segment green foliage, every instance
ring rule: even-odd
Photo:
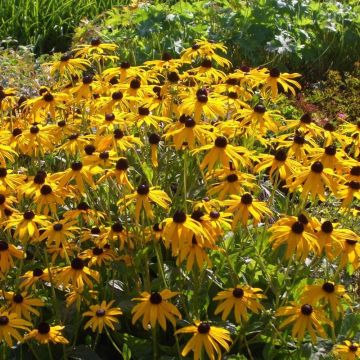
[[[152,4],[144,3],[135,10],[118,7],[107,12],[105,17],[76,31],[75,42],[86,37],[86,30],[92,37],[94,33],[101,33],[106,40],[119,43],[121,56],[139,64],[150,58],[159,58],[164,50],[179,54],[182,49],[191,46],[194,39],[205,38],[224,43],[229,49],[228,56],[234,65],[284,64],[284,70],[302,72],[308,79],[323,78],[328,69],[349,70],[358,59],[356,51],[350,51],[360,47],[360,26],[359,6],[355,0],[343,2],[330,1],[322,2],[309,0],[298,2],[276,0],[245,1],[217,0],[213,1],[200,0],[192,2],[180,1],[170,5],[168,1]]]
[[[0,40],[5,39],[9,37],[16,40],[17,44],[26,45],[30,44],[34,46],[36,54],[47,53],[54,50],[59,51],[65,51],[68,49],[72,34],[74,29],[83,17],[93,18],[100,13],[116,5],[126,4],[126,0],[121,1],[117,0],[14,0],[0,0]]]

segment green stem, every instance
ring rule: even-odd
[[[49,342],[47,345],[49,355],[49,359],[52,360],[53,360],[53,356],[51,350]]]
[[[106,326],[105,328],[106,333],[108,337],[108,338],[113,346],[120,355],[122,356],[122,352],[115,342],[112,338]]]

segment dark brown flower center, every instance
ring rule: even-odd
[[[309,304],[305,304],[301,306],[301,313],[304,315],[308,316],[312,314],[313,310],[312,306]]]
[[[238,97],[237,93],[235,92],[229,92],[228,95],[229,98],[233,99],[237,99]]]
[[[116,169],[122,171],[120,170],[125,170],[129,168],[128,160],[124,158],[120,158],[116,163]]]
[[[0,316],[0,326],[4,326],[8,325],[9,321],[9,318],[6,316]]]
[[[197,331],[198,329],[198,333],[203,334],[205,334],[209,333],[210,329],[211,328],[209,323],[205,322],[201,322],[198,326]]]
[[[43,273],[44,273],[42,269],[37,268],[33,270],[33,276],[35,277],[39,277],[43,275]]]
[[[331,123],[329,122],[324,125],[324,130],[326,130],[330,132],[332,132],[336,130],[336,127]]]
[[[212,61],[209,59],[204,59],[201,64],[201,67],[210,68],[212,67]]]
[[[120,139],[124,137],[124,135],[123,131],[119,129],[115,129],[114,131],[114,135],[115,139],[119,140]]]
[[[7,242],[2,240],[0,240],[0,252],[5,251],[7,251],[9,247]]]
[[[92,38],[90,43],[92,47],[93,46],[99,46],[101,43],[101,41],[99,37],[95,37],[97,38]]]
[[[56,231],[61,231],[63,229],[63,225],[61,223],[57,223],[53,225],[53,230]]]
[[[239,288],[234,288],[233,292],[233,296],[236,298],[242,298],[244,296],[244,292],[243,289]]]
[[[109,159],[110,154],[109,153],[108,151],[103,151],[105,152],[101,152],[99,155],[99,157],[101,160],[105,160]]]
[[[188,128],[193,128],[195,127],[196,123],[193,118],[189,117],[187,117],[184,122],[185,127]]]
[[[47,102],[52,102],[54,100],[54,96],[50,93],[46,93],[43,97],[43,100]]]
[[[90,206],[85,202],[80,202],[77,207],[78,210],[86,211],[90,209]]]
[[[360,166],[355,166],[350,170],[350,174],[354,176],[360,176]]]
[[[140,185],[139,185],[137,189],[137,193],[140,195],[146,195],[148,194],[150,190],[149,191],[149,186],[146,184],[142,184]]]
[[[280,77],[280,71],[276,68],[272,68],[270,71],[270,76],[276,78]]]
[[[333,229],[333,226],[331,222],[329,221],[325,221],[321,226],[321,230],[325,233],[332,233]]]
[[[161,303],[162,301],[162,296],[157,292],[152,292],[151,296],[150,297],[150,302],[155,305],[157,305]]]
[[[40,130],[38,126],[34,125],[30,127],[30,132],[31,134],[35,134],[39,133]]]
[[[169,73],[168,76],[168,80],[173,83],[177,83],[180,79],[180,78],[177,72],[173,71]]]
[[[335,285],[333,283],[329,282],[325,282],[322,286],[322,288],[325,292],[329,293],[333,293],[335,290]]]
[[[346,243],[351,246],[353,246],[357,244],[357,240],[346,239]]]
[[[224,136],[220,136],[215,139],[215,146],[219,148],[226,148],[227,144],[227,140]]]
[[[23,218],[26,220],[32,220],[35,216],[35,215],[33,211],[27,211],[23,214]]]
[[[303,145],[305,143],[305,139],[304,136],[299,135],[295,135],[294,137],[294,141],[293,139],[294,143],[295,143],[299,145]]]
[[[46,184],[42,186],[40,190],[40,193],[45,196],[50,194],[52,193],[52,189],[48,184],[47,186]]]
[[[330,156],[334,156],[336,153],[336,146],[332,145],[325,147],[325,154]]]
[[[71,265],[72,269],[77,270],[82,270],[84,267],[85,266],[83,260],[77,257],[75,258],[71,261]]]
[[[75,133],[71,135],[67,138],[70,140],[74,140],[78,139],[79,135],[78,133]]]
[[[92,155],[96,150],[95,146],[91,144],[89,144],[85,146],[84,149],[85,153],[88,155]],[[80,167],[79,171],[81,169]]]
[[[7,176],[7,169],[5,168],[0,168],[0,178],[3,178]]]
[[[192,219],[200,222],[203,220],[201,219],[204,215],[204,212],[201,210],[197,210],[193,211],[193,212],[191,216]]]
[[[134,79],[132,80],[131,80],[130,84],[130,88],[135,89],[139,89],[141,85],[141,81],[138,79]]]
[[[247,193],[243,195],[242,195],[241,199],[241,203],[245,205],[250,205],[252,203],[253,199],[251,194]]]
[[[149,143],[153,145],[157,145],[161,140],[161,139],[160,135],[156,134],[157,133],[153,133],[148,136],[149,142]]]
[[[235,174],[231,174],[226,177],[227,182],[232,183],[238,181],[238,176]]]
[[[304,230],[304,224],[302,222],[298,221],[294,223],[291,228],[292,232],[294,232],[296,234],[301,234]]]
[[[176,223],[181,224],[185,222],[186,220],[186,215],[183,211],[179,211],[179,210],[175,212],[173,216],[173,221]]]
[[[323,164],[319,161],[314,162],[311,166],[311,171],[317,173],[322,173],[322,172],[324,168]]]
[[[307,225],[309,221],[308,221],[307,217],[303,214],[299,214],[298,217],[298,222],[303,223],[301,224]]]
[[[169,61],[173,58],[171,54],[167,52],[164,52],[162,55],[162,60],[165,61]]]
[[[82,80],[83,84],[86,84],[84,85],[92,83],[93,79],[94,78],[90,75],[85,75]]]
[[[311,115],[308,113],[307,113],[303,115],[302,116],[300,119],[301,122],[306,124],[310,124],[312,121]]]
[[[77,162],[73,162],[71,165],[71,169],[74,171],[80,171],[82,169],[83,165],[81,161],[76,161]]]
[[[349,182],[348,186],[353,190],[360,190],[360,182],[352,181],[350,182]]]
[[[128,61],[125,61],[121,63],[120,66],[122,69],[128,69],[132,66],[131,65]]]
[[[254,108],[253,110],[255,110],[253,111],[259,114],[264,114],[266,111],[266,107],[261,104],[257,104]]]
[[[92,249],[93,255],[97,256],[102,254],[103,253],[103,249],[99,248],[100,247],[96,247]]]
[[[5,203],[6,199],[6,197],[2,194],[0,194],[0,205],[3,205]]]
[[[22,132],[23,131],[19,128],[15,128],[12,132],[12,135],[15,137],[21,134]]]
[[[220,213],[217,211],[211,211],[210,214],[209,214],[212,219],[218,219],[220,217]]]
[[[105,115],[105,121],[111,122],[111,121],[115,120],[115,115],[113,113],[109,113]]]
[[[20,294],[15,294],[13,297],[13,301],[18,304],[21,304],[22,303],[24,299],[22,295]]]
[[[116,233],[119,233],[123,231],[123,227],[121,223],[119,222],[114,223],[111,227],[112,231]]]
[[[358,348],[359,347],[353,344],[352,343],[349,347],[349,350],[352,352],[357,352]]]
[[[39,333],[43,335],[45,335],[49,333],[50,331],[50,326],[49,324],[45,322],[41,322],[38,326],[37,328]]]
[[[104,317],[106,313],[107,312],[103,309],[98,309],[96,312],[96,316],[99,317]]]
[[[274,157],[276,158],[274,159],[280,162],[285,162],[287,158],[287,155],[285,150],[283,149],[281,149],[276,152]]]
[[[114,92],[112,95],[112,99],[115,100],[120,100],[124,97],[123,96],[122,92],[118,91],[119,92]]]
[[[101,232],[100,228],[98,227],[92,227],[90,231],[92,235],[99,235]]]

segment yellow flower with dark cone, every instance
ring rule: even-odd
[[[254,169],[255,172],[260,172],[265,169],[270,167],[269,176],[273,177],[274,173],[277,172],[282,180],[289,179],[293,175],[300,165],[298,162],[289,158],[288,157],[285,149],[278,149],[274,155],[262,155],[259,157],[263,159],[256,165]]]
[[[158,149],[161,138],[158,134],[154,133],[153,133],[148,136],[149,144],[150,144],[151,156],[151,161],[153,166],[157,168],[159,164],[158,163]]]
[[[24,251],[7,242],[3,240],[0,240],[0,272],[3,273],[7,273],[10,269],[14,267],[15,265],[13,257],[17,258],[18,259],[24,259],[25,255]]]
[[[36,215],[33,211],[29,210],[21,214],[17,214],[14,218],[7,221],[6,230],[11,228],[16,227],[15,231],[14,236],[19,238],[21,241],[25,242],[30,239],[39,237],[39,227],[46,227],[49,223],[46,216],[40,215]]]
[[[164,220],[163,224],[163,239],[164,243],[167,248],[171,246],[173,256],[177,256],[180,248],[186,244],[190,244],[192,240],[193,235],[201,237],[206,235],[200,223],[184,213],[183,211],[177,210],[174,214],[172,218],[168,218]]]
[[[334,174],[333,170],[324,167],[324,165],[320,161],[316,161],[302,171],[294,174],[294,179],[289,185],[289,189],[291,192],[298,188],[301,189],[301,197],[306,199],[309,193],[313,201],[317,197],[322,201],[326,201],[325,194],[325,190],[327,186],[336,196],[338,190],[340,177]]]
[[[129,190],[133,190],[133,187],[129,181],[128,176],[128,172],[129,164],[127,159],[123,157],[119,159],[118,159],[115,165],[115,169],[107,170],[103,176],[99,178],[98,183],[100,183],[104,181],[109,178],[115,178],[118,185],[123,185],[129,189]]]
[[[154,187],[150,187],[146,184],[142,184],[137,187],[136,193],[130,195],[126,195],[124,199],[119,199],[118,205],[128,206],[136,201],[135,210],[135,218],[136,222],[139,222],[141,209],[144,209],[146,216],[150,219],[154,219],[154,215],[150,201],[158,205],[164,209],[167,209],[171,200],[165,192]]]
[[[39,343],[42,344],[54,343],[55,344],[67,344],[70,342],[66,338],[62,336],[62,331],[64,328],[64,326],[57,325],[55,326],[50,326],[47,322],[42,322],[38,324],[37,328],[31,331],[24,337],[24,341],[35,340]]]
[[[349,303],[351,302],[351,299],[347,293],[344,286],[336,284],[330,281],[327,281],[322,283],[310,285],[306,285],[303,291],[301,298],[302,303],[306,303],[310,304],[315,305],[319,302],[327,302],[329,305],[332,313],[337,320],[340,314],[343,313],[343,306],[340,301],[343,300]]]
[[[73,181],[77,184],[76,185],[78,191],[83,194],[85,191],[85,183],[92,188],[96,188],[96,185],[94,181],[93,176],[102,172],[103,171],[100,167],[91,165],[85,165],[80,161],[76,161],[71,164],[71,168],[57,174],[55,179],[59,182],[59,186],[63,187],[67,185]]]
[[[345,360],[355,360],[360,358],[360,344],[356,342],[345,340],[343,344],[336,344],[333,349],[333,354],[335,355],[336,359]]]
[[[246,193],[241,196],[235,195],[231,195],[229,199],[224,201],[224,204],[228,207],[225,212],[234,213],[234,216],[232,224],[232,228],[235,229],[239,221],[241,222],[242,226],[246,227],[250,216],[253,218],[254,225],[256,225],[261,221],[264,216],[272,216],[272,211],[267,207],[265,202],[262,202],[255,199],[253,197],[250,193]]]
[[[25,288],[26,290],[31,287],[35,284],[40,280],[44,282],[48,282],[50,279],[49,272],[48,268],[43,270],[39,268],[34,268],[36,269],[28,271],[23,275],[21,277],[22,280],[20,284],[20,289]]]
[[[99,272],[93,270],[86,267],[83,260],[77,257],[71,261],[71,265],[59,268],[57,272],[54,280],[57,285],[67,286],[71,284],[75,289],[82,289],[85,284],[91,289],[93,288],[93,283],[90,277],[97,282],[99,282],[100,278]]]
[[[265,94],[269,90],[273,99],[278,96],[278,84],[283,88],[284,92],[290,91],[294,96],[296,95],[294,87],[300,89],[301,89],[301,85],[294,79],[300,77],[301,75],[297,73],[290,74],[288,73],[282,73],[276,68],[272,68],[272,69],[263,71],[251,74],[251,78],[258,84],[262,84],[263,85],[262,89],[262,93]]]
[[[132,310],[133,317],[132,320],[132,324],[136,324],[134,323],[142,317],[142,324],[144,329],[148,330],[149,323],[153,329],[157,325],[155,324],[159,323],[162,329],[166,331],[167,326],[166,322],[168,319],[175,329],[176,323],[176,317],[181,319],[181,315],[178,309],[168,301],[170,299],[179,294],[177,292],[173,292],[167,289],[165,289],[160,292],[152,292],[151,294],[145,291],[141,293],[141,298],[133,298],[132,301],[140,301],[140,303],[134,306]]]
[[[45,184],[44,183],[39,190],[35,192],[34,197],[34,202],[37,205],[36,210],[39,213],[46,215],[52,214],[56,214],[58,205],[64,205],[64,200],[66,196],[62,189],[60,187],[56,187]]]
[[[198,360],[202,358],[202,352],[204,348],[210,360],[216,360],[214,359],[222,360],[221,346],[225,351],[229,351],[230,349],[231,338],[228,330],[218,327],[213,326],[206,322],[194,321],[194,325],[189,326],[179,329],[175,332],[175,335],[182,334],[193,334],[192,338],[187,343],[183,349],[181,355],[185,357],[190,351],[194,351],[194,360]]]
[[[14,292],[4,292],[3,294],[5,298],[8,303],[8,311],[11,313],[16,313],[20,318],[24,317],[26,319],[30,321],[31,319],[31,313],[37,316],[41,316],[39,312],[35,307],[41,307],[45,305],[43,301],[39,299],[31,297],[31,294],[29,294],[25,291],[16,293]]]
[[[342,249],[339,255],[340,259],[339,267],[342,268],[348,265],[349,264],[352,268],[352,272],[356,270],[360,267],[360,239],[358,238],[357,240],[353,240],[349,239],[343,240],[342,241],[343,244]]]
[[[100,305],[90,305],[90,311],[83,312],[82,316],[90,316],[92,319],[88,320],[83,329],[91,328],[92,331],[102,333],[104,327],[108,327],[115,331],[114,324],[118,323],[116,316],[122,315],[122,311],[119,307],[111,308],[111,307],[114,302],[113,300],[106,304],[106,301],[102,301]]]
[[[239,168],[239,164],[244,167],[252,166],[250,165],[252,164],[251,160],[253,157],[252,152],[241,146],[236,146],[229,144],[227,139],[223,136],[218,136],[215,140],[213,144],[209,144],[196,149],[191,152],[195,154],[202,151],[206,150],[210,150],[205,156],[203,160],[200,165],[200,169],[204,170],[207,166],[209,172],[214,169],[215,165],[219,162],[225,167],[229,165],[230,160],[234,164],[235,168]]]
[[[261,294],[262,290],[259,288],[253,288],[248,285],[238,285],[234,288],[230,288],[224,291],[220,291],[212,300],[221,301],[221,302],[217,307],[215,311],[215,315],[222,313],[222,320],[225,321],[228,317],[231,311],[234,310],[234,314],[236,322],[240,323],[248,320],[248,309],[252,312],[257,314],[263,310],[263,306],[259,302],[259,300],[266,297],[265,295]]]
[[[89,268],[95,265],[96,265],[100,266],[104,264],[105,266],[109,261],[113,261],[118,258],[117,257],[116,253],[110,248],[110,246],[105,244],[103,248],[96,246],[91,249],[87,249],[82,252],[78,255],[79,257],[80,258],[84,260],[89,259],[88,266]]]
[[[3,167],[0,167],[0,190],[1,192],[5,192],[8,190],[13,191],[16,189],[20,186],[24,184],[26,177],[25,175],[14,173],[14,171]]]
[[[323,248],[327,257],[332,260],[342,251],[342,247],[343,241],[348,240],[355,240],[355,241],[359,239],[358,235],[351,230],[338,228],[339,224],[326,220],[321,225],[321,227],[317,233],[318,240],[322,252]]]
[[[304,338],[306,330],[310,334],[312,343],[317,343],[317,334],[323,338],[327,338],[327,334],[322,326],[323,323],[333,328],[333,322],[327,318],[323,310],[319,308],[314,307],[310,304],[304,303],[298,304],[294,302],[291,302],[291,305],[281,307],[276,311],[275,316],[288,316],[288,318],[280,324],[280,329],[281,329],[294,322],[292,329],[292,337],[297,338],[300,342]]]
[[[22,319],[15,313],[9,313],[6,311],[0,311],[0,341],[5,341],[9,347],[13,347],[13,338],[20,342],[22,342],[24,338],[17,329],[20,329],[25,331],[29,331],[29,329],[32,325],[30,322]]]
[[[90,67],[90,63],[88,60],[79,58],[73,58],[72,54],[73,53],[69,52],[65,54],[62,54],[58,60],[51,62],[42,64],[45,66],[50,66],[50,75],[53,76],[57,72],[62,76],[68,76],[66,77],[76,76],[80,76],[83,71]]]
[[[349,207],[351,203],[354,199],[360,200],[360,182],[358,181],[349,181],[351,182],[347,182],[344,186],[340,186],[338,194],[338,196],[342,201],[341,207]]]
[[[81,58],[94,56],[94,54],[101,55],[105,56],[105,60],[106,58],[106,53],[115,51],[118,46],[116,44],[108,43],[102,43],[101,39],[98,37],[96,37],[91,39],[90,44],[81,44],[73,50],[75,53],[75,57],[81,57]]]
[[[296,258],[303,260],[307,257],[310,251],[318,254],[320,250],[320,246],[311,224],[305,216],[299,216],[298,218],[294,217],[288,217],[284,219],[280,219],[269,228],[271,235],[269,240],[274,250],[284,243],[288,246],[285,254],[285,258],[288,259],[295,254]]]

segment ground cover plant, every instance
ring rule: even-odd
[[[358,271],[359,267],[360,129],[358,119],[333,119],[324,123],[315,122],[310,113],[295,114],[282,107],[285,96],[294,96],[301,87],[301,74],[280,72],[276,67],[240,68],[233,71],[224,44],[198,39],[177,58],[165,51],[160,60],[149,60],[137,66],[114,55],[117,45],[95,37],[87,44],[80,45],[43,66],[49,73],[48,83],[43,83],[37,95],[25,96],[5,83],[0,92],[1,137],[0,154],[0,279],[1,283],[0,328],[2,358],[67,359],[107,359],[116,357],[126,359],[297,359],[320,358],[356,359],[360,355],[359,338]]]

